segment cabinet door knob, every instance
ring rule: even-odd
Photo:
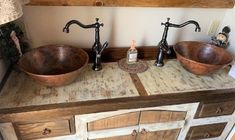
[[[210,138],[210,135],[207,131],[204,136],[204,138]]]
[[[46,127],[43,131],[42,135],[47,135],[51,133],[51,130],[47,128]]]
[[[133,130],[131,134],[132,136],[136,136],[137,134],[137,130]]]
[[[146,134],[147,132],[147,131],[144,127],[141,131],[141,134]]]
[[[96,0],[95,5],[96,6],[104,6],[104,4],[102,0]]]
[[[222,107],[217,107],[216,112],[216,114],[219,114],[223,112],[223,111]]]

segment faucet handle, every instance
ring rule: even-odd
[[[103,23],[99,23],[99,18],[95,18],[96,22],[95,24],[99,26],[98,27],[102,26],[103,28],[104,24]]]
[[[169,23],[170,19],[168,16],[167,21],[168,22],[162,23],[160,24],[162,25],[167,25],[165,24]]]
[[[170,20],[169,16],[167,19],[167,22],[171,21]]]

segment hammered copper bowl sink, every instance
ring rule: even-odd
[[[69,46],[63,45],[50,45],[46,46],[43,46],[32,50],[24,54],[20,59],[18,64],[20,69],[29,75],[35,80],[41,84],[51,87],[58,86],[66,85],[72,83],[79,75],[87,64],[89,58],[87,53],[81,49],[76,47]]]
[[[190,72],[195,74],[198,75],[210,75],[218,71],[219,69],[223,68],[228,65],[233,61],[233,59],[232,55],[228,53],[225,49],[215,46],[211,44],[201,42],[191,41],[182,41],[184,42],[180,42],[173,46],[174,50],[176,53],[177,58],[183,67]]]

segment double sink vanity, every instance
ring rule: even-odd
[[[116,62],[104,63],[101,71],[93,71],[90,64],[85,68],[83,73],[71,84],[60,87],[47,87],[39,84],[23,73],[18,71],[12,71],[0,94],[0,130],[5,140],[23,139],[24,140],[33,139],[68,140],[95,140],[138,139],[153,140],[170,139],[168,140],[199,139],[208,139],[225,140],[234,125],[235,119],[235,80],[228,75],[229,68],[222,69],[210,76],[197,76],[187,71],[174,59],[169,59],[165,61],[165,66],[160,68],[156,67],[153,60],[146,61],[149,67],[146,72],[135,74],[130,74],[121,70]]]
[[[79,71],[72,71],[78,78],[71,74],[67,76],[74,80],[66,82],[66,85],[61,86],[61,82],[57,85],[48,81],[48,75],[43,75],[44,69],[38,74],[43,80],[38,83],[24,73],[16,69],[12,70],[0,92],[0,140],[32,140],[36,139],[49,140],[196,140],[200,139],[217,140],[229,140],[228,136],[234,127],[235,121],[235,80],[228,75],[229,67],[222,69],[221,63],[216,63],[212,66],[219,66],[218,71],[213,74],[200,76],[193,74],[187,71],[193,72],[203,66],[202,71],[206,72],[210,71],[211,65],[202,65],[195,67],[191,60],[185,60],[179,56],[183,55],[187,56],[191,59],[197,58],[197,54],[193,56],[191,52],[199,52],[192,48],[185,49],[175,48],[177,57],[182,63],[175,59],[165,59],[163,62],[164,54],[168,53],[171,49],[166,41],[168,27],[173,27],[180,28],[190,24],[195,24],[197,31],[201,31],[198,23],[194,21],[189,21],[178,25],[169,23],[170,18],[164,24],[165,28],[158,52],[157,61],[152,60],[156,57],[156,46],[153,52],[149,47],[144,51],[141,47],[139,55],[147,56],[155,53],[151,60],[144,60],[148,67],[148,70],[142,73],[129,73],[120,69],[117,62],[103,63],[101,68],[101,53],[108,46],[108,42],[101,45],[99,35],[99,27],[104,25],[97,20],[94,24],[86,25],[74,20],[67,23],[63,31],[69,33],[69,25],[75,23],[84,28],[95,28],[95,42],[92,48],[92,52],[95,57],[93,64],[88,64],[88,55],[79,50],[79,54],[84,54],[82,58],[83,64],[77,63],[69,63]],[[116,2],[108,0],[95,0],[89,1],[77,0],[63,0],[57,1],[43,0],[31,0],[28,5],[39,5],[60,6],[64,5],[81,6],[117,6],[170,7],[233,8],[234,4],[232,0],[225,1],[217,0],[211,1],[209,0],[196,2],[187,0],[161,1],[152,0],[148,1],[138,1],[134,0],[129,2],[118,0]],[[40,58],[36,62],[31,56],[25,61],[18,63],[23,65],[23,71],[29,74],[35,72],[39,68],[46,68],[43,64],[51,64],[47,66],[54,66],[56,61],[48,62],[54,59],[54,54],[58,51],[58,57],[65,58],[61,52],[68,52],[66,56],[80,59],[76,53],[75,48],[71,51],[68,49],[63,49],[56,47],[52,52],[47,59],[43,59],[40,53],[35,53],[35,57]],[[120,49],[121,55],[115,51],[110,51],[109,56],[122,58],[126,56],[126,50]],[[232,58],[227,57],[223,59],[213,56],[208,61],[219,60],[230,60],[226,64],[231,63]],[[201,56],[208,56],[210,50],[210,46],[205,49],[207,53]],[[58,81],[60,82],[66,79],[58,74]],[[64,65],[60,68],[66,68],[68,63],[62,59]],[[31,63],[38,62],[33,65],[22,62],[27,62]],[[216,52],[221,55],[221,50]],[[48,82],[48,86],[42,85]],[[30,76],[37,76],[35,73]],[[68,58],[69,62],[74,62]]]

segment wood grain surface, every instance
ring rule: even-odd
[[[188,112],[184,112],[170,111],[142,111],[141,114],[140,120],[140,124],[157,123],[168,122],[184,120],[187,113]]]
[[[110,0],[62,0],[31,0],[29,4],[27,5],[38,5],[57,6],[102,6],[115,7],[119,6],[128,7],[184,7],[203,8],[233,8],[234,5],[233,0],[147,0],[149,1],[143,0],[114,0],[116,1]]]
[[[110,129],[124,127],[138,125],[139,120],[139,116],[140,112],[134,112],[132,113],[128,113],[124,114],[111,117],[110,117],[103,119],[91,122],[88,123],[88,131],[100,130],[105,129]]]
[[[57,120],[55,121],[46,122],[28,123],[15,123],[14,125],[19,138],[23,140],[28,140],[42,138],[54,137],[55,136],[67,135],[72,133],[71,131],[70,120]],[[74,125],[73,126],[74,128]]]

